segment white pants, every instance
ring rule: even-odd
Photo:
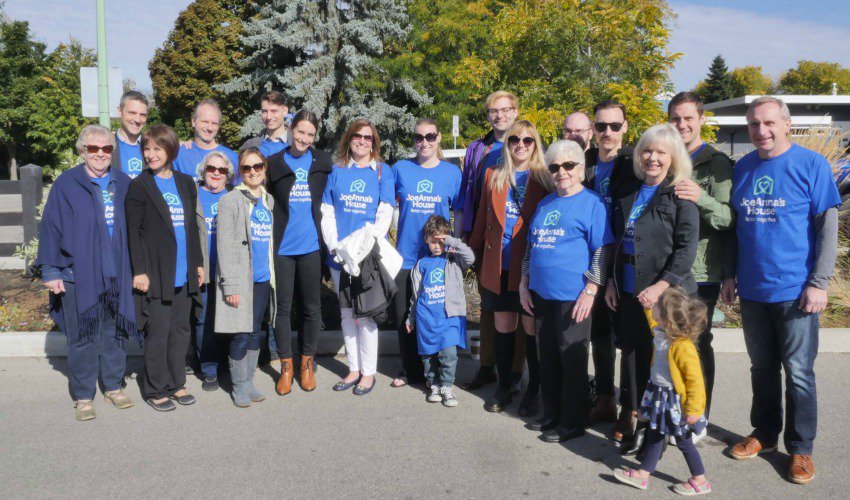
[[[350,372],[358,371],[364,376],[372,376],[377,372],[378,351],[378,326],[372,318],[363,318],[355,319],[353,308],[341,308],[341,325]],[[335,269],[331,268],[331,274],[335,287],[335,291],[339,296],[340,282],[340,271]]]

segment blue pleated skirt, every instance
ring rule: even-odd
[[[641,417],[649,422],[650,428],[659,432],[663,435],[687,438],[691,432],[698,434],[702,432],[708,424],[703,414],[695,425],[688,425],[682,412],[680,397],[673,387],[660,387],[655,385],[650,381],[647,386],[642,398],[639,412]]]

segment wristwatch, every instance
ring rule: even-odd
[[[589,289],[585,288],[584,290],[583,288],[583,293],[584,293],[590,296],[595,296],[597,292],[591,292]]]

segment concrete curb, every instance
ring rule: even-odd
[[[38,358],[67,356],[67,342],[63,333],[56,331],[49,332],[12,332],[0,333],[0,358],[21,357]],[[850,328],[820,329],[819,353],[850,353]],[[714,338],[712,344],[716,353],[746,353],[742,329],[713,329]],[[320,355],[344,355],[344,345],[341,331],[326,331],[321,333],[318,351]],[[384,355],[398,355],[399,351],[396,331],[380,331],[379,352]],[[143,354],[139,345],[133,341],[128,341],[128,356],[139,356]],[[478,334],[477,330],[468,331],[469,336]]]

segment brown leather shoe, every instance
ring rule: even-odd
[[[314,360],[313,356],[306,356],[302,355],[301,358],[299,383],[302,390],[309,392],[314,390],[316,387],[316,383],[313,370],[313,366]]]
[[[617,419],[617,409],[613,396],[599,396],[596,403],[589,413],[588,417],[588,421],[591,425],[598,422],[615,422]]]
[[[762,453],[773,452],[777,450],[777,444],[763,445],[755,436],[751,435],[745,438],[740,442],[734,445],[731,449],[729,453],[732,458],[739,460],[751,459]]]
[[[636,411],[621,409],[619,418],[615,424],[612,436],[612,439],[617,442],[621,442],[633,436],[636,423]]]
[[[281,368],[281,375],[276,385],[276,392],[280,395],[285,395],[291,392],[293,378],[294,376],[294,371],[292,362],[292,358],[280,358]]]
[[[811,455],[795,454],[791,454],[788,473],[788,479],[793,482],[799,484],[806,484],[812,481],[814,477],[815,471],[813,460]]]

